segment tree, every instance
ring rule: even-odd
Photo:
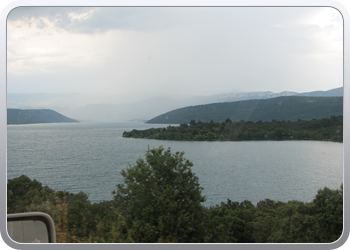
[[[36,205],[41,204],[45,201],[54,201],[54,195],[55,191],[51,189],[46,186],[43,187],[42,183],[41,183],[35,179],[31,180],[27,175],[20,175],[22,176],[12,179],[8,180],[7,187],[7,206],[8,210],[7,213],[13,213],[26,212],[27,207],[32,204]]]
[[[207,138],[208,140],[212,140],[215,139],[215,133],[211,132],[208,132],[207,134]]]
[[[343,231],[343,185],[341,185],[340,189],[332,190],[326,187],[323,189],[318,190],[318,192],[314,200],[313,199],[315,217],[319,222],[321,230],[317,233],[320,238],[320,242],[332,242],[337,240],[341,235]]]
[[[166,151],[161,145],[159,148],[148,149],[146,153],[146,160],[139,158],[134,166],[129,165],[129,167],[121,172],[124,180],[124,184],[117,184],[117,191],[113,191],[114,199],[119,206],[123,208],[128,225],[131,231],[131,237],[137,242],[200,242],[200,237],[202,236],[200,224],[203,211],[201,203],[205,201],[205,197],[201,195],[202,188],[198,182],[198,177],[190,170],[193,165],[190,161],[183,158],[184,152],[177,152],[173,155],[169,147]]]
[[[196,125],[195,119],[194,121],[193,118],[190,122],[190,126],[193,127]]]
[[[188,124],[184,123],[179,125],[181,126],[180,127],[184,128],[188,128]]]

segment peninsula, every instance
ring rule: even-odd
[[[22,124],[45,123],[53,123],[74,122],[79,122],[75,120],[67,117],[55,111],[48,109],[12,109],[8,108],[7,111],[7,123],[8,125],[13,124]]]
[[[170,126],[162,128],[152,128],[144,130],[133,130],[128,132],[124,130],[123,137],[130,138],[142,138],[164,140],[204,141],[213,141],[218,140],[225,141],[256,140],[290,140],[294,139],[301,140],[325,140],[339,142],[343,142],[343,115],[327,118],[307,120],[287,121],[284,120],[280,121],[273,120],[270,122],[260,120],[256,122],[252,121],[246,121],[242,120],[238,122],[233,122],[228,118],[222,123],[212,121],[206,122],[191,120],[189,124],[184,123],[179,126]]]

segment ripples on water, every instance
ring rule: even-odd
[[[333,189],[338,189],[343,181],[343,143],[312,141],[246,141],[234,142],[222,141],[204,142],[169,141],[123,138],[121,133],[135,129],[144,129],[152,127],[165,127],[165,125],[134,123],[68,123],[60,124],[8,125],[8,147],[7,170],[8,180],[24,174],[43,183],[56,190],[65,190],[75,193],[82,191],[88,194],[90,201],[95,202],[112,199],[111,191],[115,189],[115,185],[122,182],[121,170],[127,168],[128,162],[133,165],[139,157],[144,157],[147,147],[157,147],[161,145],[165,148],[171,147],[172,152],[179,151],[185,151],[185,158],[194,163],[192,170],[198,176],[200,185],[204,188],[202,194],[206,196],[207,201],[203,204],[207,206],[218,204],[229,199],[240,202],[247,199],[255,204],[259,201],[266,198],[283,201],[296,200],[309,202],[313,199],[319,189],[326,186]]]

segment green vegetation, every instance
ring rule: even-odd
[[[229,199],[219,205],[208,207],[204,207],[201,203],[206,199],[201,194],[202,189],[195,174],[191,172],[192,163],[183,157],[183,152],[171,153],[172,152],[161,147],[146,150],[146,161],[140,158],[135,165],[123,170],[124,184],[117,184],[113,200],[92,204],[84,193],[73,194],[66,191],[55,191],[24,175],[7,181],[7,213],[38,211],[48,213],[55,221],[57,237],[57,242],[78,243],[98,242],[103,243],[113,242],[117,243],[144,242],[172,242],[251,243],[266,242],[279,243],[319,243],[334,242],[341,236],[343,228],[343,186],[338,190],[332,190],[328,188],[320,189],[313,201],[307,203],[298,201],[283,202],[266,199],[258,202],[256,206],[249,201],[234,202]]]
[[[283,139],[314,140],[325,140],[343,142],[343,116],[331,116],[333,117],[318,119],[320,120],[313,119],[309,121],[300,120],[296,121],[278,121],[274,120],[270,122],[255,121],[246,121],[232,122],[229,118],[221,123],[217,123],[212,120],[208,123],[198,122],[191,120],[189,124],[182,124],[179,126],[169,126],[165,128],[154,128],[143,130],[133,130],[129,132],[124,131],[123,137],[134,138],[142,138],[164,140],[206,141],[221,140],[228,140],[232,141],[241,140],[279,140]]]
[[[173,242],[202,242],[198,234],[202,230],[199,222],[203,215],[200,203],[206,200],[201,194],[202,188],[199,186],[198,179],[191,171],[192,163],[183,158],[184,153],[177,152],[172,155],[170,149],[164,151],[163,146],[156,149],[148,150],[146,154],[146,161],[139,159],[134,166],[131,166],[121,173],[124,178],[125,188],[123,184],[118,184],[116,194],[114,198],[115,202],[124,208],[124,218],[131,229],[132,237],[136,242],[154,242],[158,241]]]
[[[242,120],[258,122],[256,121],[288,120],[295,121],[299,119],[306,120],[326,118],[327,117],[341,115],[343,114],[343,97],[315,97],[293,96],[277,97],[277,98],[254,100],[249,100],[233,102],[217,103],[186,107],[174,110],[158,116],[148,121],[147,123],[164,124],[180,124],[184,123],[188,124],[192,120],[205,122],[209,122],[212,120],[216,122],[222,122],[229,118],[234,122]]]
[[[7,109],[7,124],[21,124],[42,123],[51,123],[72,122],[76,122],[78,121],[74,120],[62,115],[55,111],[47,109]]]

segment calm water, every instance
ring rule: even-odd
[[[312,141],[278,141],[204,142],[165,141],[123,138],[122,133],[127,130],[167,126],[162,125],[135,123],[115,123],[111,124],[95,123],[68,123],[60,124],[8,125],[8,151],[7,166],[8,180],[24,174],[56,190],[65,190],[75,193],[82,191],[88,194],[90,201],[95,202],[112,199],[111,191],[115,189],[115,185],[122,182],[120,172],[127,167],[128,163],[134,164],[139,157],[144,157],[147,147],[157,147],[162,144],[165,148],[171,147],[172,151],[185,151],[185,157],[194,163],[193,170],[198,177],[200,184],[204,189],[203,194],[207,197],[206,206],[218,204],[228,198],[235,201],[249,200],[254,203],[267,198],[274,200],[286,201],[290,200],[311,201],[316,194],[317,190],[326,186],[333,189],[338,189],[343,181],[343,143]]]

